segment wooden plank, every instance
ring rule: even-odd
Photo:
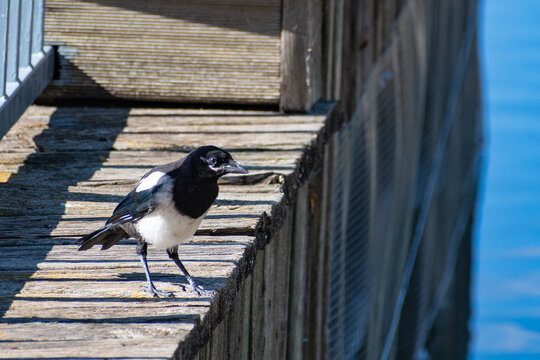
[[[291,257],[292,247],[291,240],[293,232],[293,212],[289,209],[279,234],[274,238],[270,244],[273,248],[275,260],[274,277],[273,283],[274,291],[277,295],[275,297],[273,310],[274,332],[272,335],[273,349],[275,356],[272,358],[279,359],[283,359],[287,358],[288,341],[288,328],[290,305],[291,298],[297,294],[290,290],[291,276]]]
[[[275,359],[277,350],[274,341],[274,334],[276,322],[275,311],[276,301],[276,297],[283,295],[277,293],[275,285],[276,279],[275,266],[277,261],[275,254],[276,241],[273,241],[265,246],[264,253],[264,279],[265,289],[263,303],[263,311],[266,319],[263,334],[265,340],[264,345],[264,357],[270,359]],[[272,240],[276,240],[275,236]]]
[[[358,17],[356,34],[360,45],[359,48],[361,51],[358,58],[360,65],[358,70],[359,88],[356,92],[356,99],[360,99],[365,89],[365,85],[372,70],[377,57],[376,46],[377,46],[376,29],[375,25],[376,21],[374,14],[375,14],[377,2],[370,0],[363,0],[359,8],[359,17]]]
[[[226,315],[227,322],[224,321],[226,332],[226,339],[224,349],[222,349],[222,354],[227,354],[226,358],[231,359],[240,359],[244,350],[249,344],[249,329],[244,328],[247,324],[249,328],[249,307],[246,312],[246,293],[249,295],[248,304],[251,300],[251,283],[244,281],[240,286],[236,295],[235,299]]]
[[[94,157],[93,163],[103,161],[101,152],[113,150],[136,151],[146,150],[173,151],[184,152],[204,144],[213,144],[235,152],[261,150],[260,145],[265,144],[264,151],[300,151],[316,137],[316,128],[324,123],[325,116],[308,116],[310,120],[297,123],[291,118],[292,125],[287,125],[288,128],[271,130],[254,120],[258,115],[225,117],[219,126],[210,124],[205,128],[208,132],[188,131],[180,132],[164,130],[172,122],[167,118],[161,129],[156,121],[151,122],[155,130],[149,131],[147,122],[137,120],[137,113],[131,115],[130,109],[93,109],[83,116],[74,113],[69,109],[61,108],[48,114],[44,111],[37,114],[29,114],[31,121],[25,126],[17,126],[13,133],[6,136],[5,147],[0,149],[12,152],[16,149],[37,149],[43,152],[86,152]],[[29,139],[25,133],[29,128],[36,136]],[[239,132],[239,126],[246,126],[246,132]],[[51,122],[46,125],[42,122],[47,121],[47,116],[51,116]],[[261,117],[266,118],[268,114],[259,111]],[[26,139],[27,143],[18,141]],[[268,119],[267,125],[273,120]],[[271,113],[271,118],[276,114]],[[228,120],[228,124],[222,123]]]
[[[333,25],[334,23],[333,40],[333,53],[330,55],[333,57],[332,64],[332,68],[329,69],[332,75],[331,99],[337,99],[341,100],[342,96],[343,76],[344,51],[347,49],[344,46],[344,33],[346,33],[345,24],[348,18],[344,18],[345,0],[333,2],[335,8],[333,12],[334,16]]]
[[[264,355],[266,338],[265,330],[266,322],[271,320],[267,318],[264,306],[265,291],[266,287],[264,272],[265,268],[264,264],[265,260],[265,249],[258,251],[253,270],[252,281],[251,318],[250,348],[251,358],[258,359],[263,359]]]
[[[288,353],[288,358],[300,359],[304,358],[304,342],[306,329],[304,320],[307,312],[305,305],[308,295],[306,292],[307,287],[308,275],[306,270],[307,266],[308,226],[308,204],[307,193],[308,187],[305,185],[299,188],[296,203],[292,245],[291,265],[290,294],[295,294],[290,299],[289,308],[288,339],[287,343]]]
[[[212,344],[210,356],[211,359],[223,360],[227,359],[227,350],[226,346],[228,325],[228,316],[226,316],[224,320],[214,329],[212,339]]]
[[[323,3],[323,39],[322,59],[323,63],[324,84],[323,99],[327,100],[334,98],[332,93],[333,81],[334,52],[335,15],[336,0],[325,0]]]
[[[322,235],[324,219],[330,212],[324,207],[329,199],[324,200],[324,196],[329,194],[325,191],[323,180],[325,180],[323,170],[321,169],[312,173],[307,183],[308,188],[307,193],[309,223],[308,224],[308,239],[312,239],[308,244],[306,249],[307,257],[307,270],[308,274],[307,291],[308,295],[305,302],[305,306],[307,310],[304,322],[306,328],[305,332],[306,336],[304,340],[304,355],[312,359],[322,358],[326,351],[323,351],[326,338],[321,335],[322,329],[326,327],[324,320],[326,312],[325,302],[325,298],[328,291],[324,286],[324,280],[328,272],[324,267],[326,255],[326,248],[327,240],[326,234]],[[323,163],[324,168],[328,165]]]
[[[241,342],[241,347],[240,352],[242,360],[248,360],[250,357],[250,344],[252,328],[251,325],[251,320],[253,281],[253,277],[251,274],[246,277],[242,283],[239,293],[243,300],[243,305],[241,319],[242,323]]]
[[[320,311],[316,318],[315,326],[316,330],[314,341],[316,350],[315,359],[325,359],[327,355],[327,328],[328,308],[330,269],[330,241],[327,240],[331,238],[331,217],[332,193],[333,165],[331,161],[333,157],[333,143],[331,140],[325,147],[324,158],[322,166],[323,173],[320,210],[322,214],[318,237],[320,250],[318,258],[318,266],[316,278],[316,296],[319,300]]]
[[[65,346],[66,340],[52,341],[36,341],[8,342],[2,347],[3,355],[7,359],[13,358],[14,359],[43,358],[47,359],[62,358],[80,358],[84,357],[95,358],[110,358],[115,356],[113,355],[118,344],[118,338],[114,338],[100,340],[90,339],[88,340],[84,339],[70,340],[70,347]],[[175,344],[165,337],[157,337],[144,342],[139,338],[122,340],[123,353],[125,358],[148,359],[169,359],[171,351],[174,351]],[[37,331],[37,326],[32,329],[26,326],[25,331]],[[101,328],[95,327],[94,331],[99,332]],[[78,328],[73,330],[80,333],[82,329]],[[48,329],[46,335],[53,330]]]
[[[282,45],[281,65],[282,71],[282,77],[280,107],[283,111],[308,111],[314,103],[322,97],[323,91],[322,64],[322,0],[287,0],[283,1],[281,39]]]

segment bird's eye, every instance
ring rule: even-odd
[[[211,157],[208,161],[208,162],[211,166],[215,166],[217,163],[217,161],[215,157]]]

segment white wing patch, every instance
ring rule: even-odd
[[[140,181],[138,185],[135,190],[136,192],[140,192],[145,190],[150,189],[158,184],[159,182],[164,180],[163,177],[166,174],[160,171],[155,171]]]

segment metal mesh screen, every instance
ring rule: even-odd
[[[364,346],[365,342],[369,303],[369,288],[368,277],[356,275],[360,273],[365,274],[369,269],[368,243],[369,237],[370,180],[368,176],[367,146],[365,130],[362,123],[353,123],[336,137],[335,149],[333,162],[335,166],[332,194],[335,200],[332,204],[332,233],[334,249],[331,260],[331,288],[329,306],[329,334],[336,334],[328,344],[329,359],[342,358],[347,354],[353,353]],[[350,317],[350,312],[357,315]]]
[[[468,293],[456,294],[464,288],[453,286],[456,280],[456,266],[463,239],[471,234],[467,231],[474,206],[480,144],[480,100],[478,66],[476,54],[476,0],[443,1],[412,0],[402,3],[389,47],[375,63],[351,120],[333,140],[332,220],[327,357],[331,359],[399,359],[422,358],[453,359],[466,357],[467,325]],[[459,281],[469,282],[468,274],[461,271]],[[453,316],[455,321],[446,321]]]

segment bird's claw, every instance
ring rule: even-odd
[[[217,293],[213,290],[208,290],[203,288],[199,286],[195,286],[197,287],[193,287],[192,290],[197,293],[198,296],[211,297]]]
[[[195,284],[190,284],[186,285],[179,285],[182,287],[183,291],[190,291],[194,292],[199,296],[211,297],[216,293],[214,290],[210,290],[204,289],[201,285]]]
[[[146,291],[150,293],[155,297],[164,298],[170,297],[174,297],[174,294],[171,292],[164,290],[158,290],[153,286],[144,285],[143,288]]]

